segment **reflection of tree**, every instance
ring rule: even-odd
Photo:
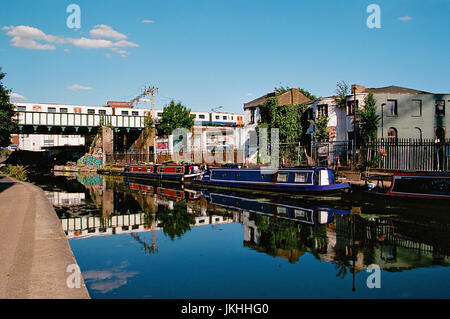
[[[303,248],[310,232],[308,228],[294,222],[282,219],[277,219],[262,215],[251,214],[252,219],[257,227],[260,234],[259,246],[264,249],[265,252],[271,255],[277,255],[279,249],[287,250],[291,250],[295,249],[299,250]]]
[[[163,232],[167,235],[173,240],[176,237],[181,237],[185,233],[191,229],[191,225],[195,223],[195,219],[193,215],[192,215],[187,212],[187,207],[186,203],[179,203],[174,203],[174,209],[170,210],[166,207],[157,211],[156,217],[160,222],[162,224]]]

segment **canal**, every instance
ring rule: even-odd
[[[320,201],[293,199],[288,197],[195,188],[176,184],[158,184],[97,175],[64,175],[59,176],[41,175],[32,177],[33,182],[42,188],[55,208],[92,298],[290,298],[450,298],[450,223],[448,213],[441,207],[382,207],[356,200]]]

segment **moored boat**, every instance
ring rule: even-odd
[[[205,186],[255,189],[264,191],[277,192],[284,192],[300,194],[327,195],[336,195],[350,188],[350,183],[335,183],[334,171],[326,167],[314,167],[280,168],[275,169],[263,168],[249,168],[229,167],[210,168],[203,174],[197,177],[192,183]]]
[[[392,199],[409,200],[413,199],[422,200],[450,200],[450,172],[400,172],[398,173],[393,173],[390,187],[386,191],[379,185],[381,180],[378,180],[377,185],[370,190],[365,193],[373,196],[376,198],[383,199]]]
[[[124,169],[124,175],[128,177],[140,178],[147,179],[154,179],[185,182],[193,179],[197,177],[202,173],[198,165],[192,164],[181,164],[181,165],[169,163],[170,164],[158,164],[154,165],[142,164],[130,165]]]

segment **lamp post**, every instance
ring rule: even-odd
[[[353,128],[354,138],[352,147],[353,149],[352,169],[353,171],[356,167],[355,163],[356,157],[356,153],[357,133],[357,109],[356,90],[356,85],[352,86],[353,94],[353,111],[354,113]]]
[[[386,104],[384,103],[382,104],[381,105],[381,129],[382,127],[381,135],[382,140],[384,137],[384,107]]]

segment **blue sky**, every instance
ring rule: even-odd
[[[9,0],[4,2],[0,14],[0,65],[7,74],[4,84],[29,102],[45,102],[90,105],[103,105],[108,100],[131,100],[147,85],[159,87],[158,107],[165,106],[172,98],[197,111],[208,111],[215,107],[223,106],[223,111],[242,112],[244,103],[271,91],[277,85],[306,88],[315,95],[328,96],[334,93],[337,82],[341,80],[371,87],[398,85],[439,93],[450,93],[449,64],[450,41],[450,0],[390,0],[384,1],[344,0],[304,1],[296,0],[276,1],[254,0],[164,0],[154,1],[92,0],[50,1]],[[73,2],[81,7],[81,28],[77,30],[68,28],[66,7]],[[365,23],[369,15],[365,9],[372,3],[379,5],[381,12],[381,29],[369,29]]]

